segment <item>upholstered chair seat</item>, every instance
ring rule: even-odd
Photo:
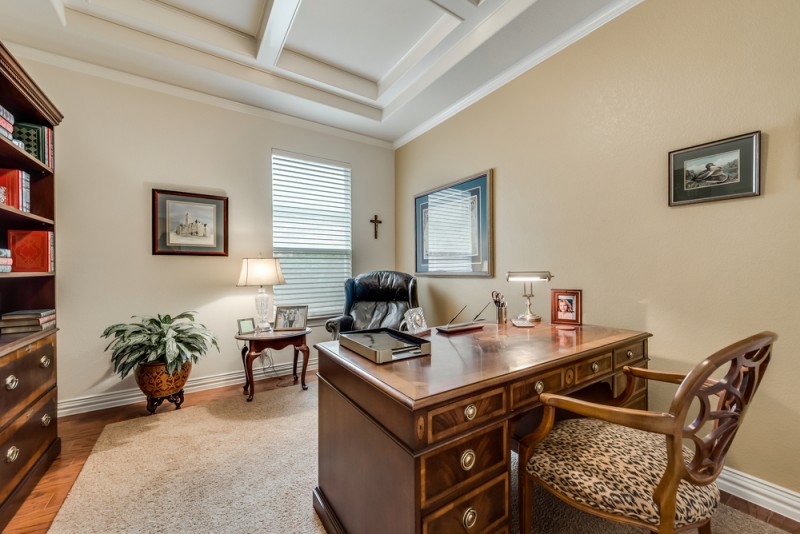
[[[527,471],[548,489],[557,495],[602,513],[624,517],[633,517],[657,527],[659,523],[659,512],[653,494],[667,467],[667,458],[664,435],[638,430],[593,419],[568,419],[557,424],[542,442],[537,444],[526,467]],[[701,523],[711,518],[720,501],[720,494],[715,482],[705,486],[695,486],[684,480],[679,483],[676,504],[675,527]],[[685,461],[690,462],[694,454],[686,447],[682,447]]]

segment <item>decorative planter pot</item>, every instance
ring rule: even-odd
[[[179,409],[184,399],[184,393],[183,389],[188,379],[192,366],[191,362],[187,362],[170,377],[165,364],[156,362],[139,364],[134,371],[135,380],[140,389],[147,397],[147,410],[152,416],[158,406],[166,400],[176,405],[176,409]]]

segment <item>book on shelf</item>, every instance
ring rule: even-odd
[[[9,257],[4,257],[0,256],[0,265],[9,265],[7,266],[13,265],[13,258]]]
[[[6,131],[13,134],[13,124],[10,122],[5,118],[1,116],[0,117],[0,128],[1,128]]]
[[[52,129],[45,126],[27,123],[15,123],[14,128],[13,137],[24,142],[26,152],[27,152],[49,167],[53,166],[52,160],[54,155]]]
[[[47,324],[56,320],[56,314],[44,316],[45,317],[22,318],[0,319],[0,327],[25,326],[37,326]]]
[[[13,272],[54,272],[54,235],[53,231],[37,230],[8,230],[8,245],[11,250],[11,254],[14,261],[13,266]]]
[[[12,128],[15,121],[14,115],[1,105],[0,106],[0,117],[1,117],[7,121],[12,125]]]
[[[0,258],[11,258],[11,250],[7,248],[0,248]]]
[[[11,319],[41,318],[55,315],[56,310],[51,308],[43,308],[41,309],[26,309],[9,312],[0,315],[0,319],[4,320]]]
[[[15,140],[14,139],[13,134],[1,128],[0,129],[0,136],[2,136],[6,138],[11,141]]]
[[[12,265],[0,265],[0,273],[7,273],[12,272]]]
[[[55,319],[44,323],[36,325],[0,327],[0,334],[20,333],[41,331],[47,329],[55,327],[56,325]]]
[[[0,186],[6,187],[7,191],[6,200],[6,204],[22,211],[30,212],[30,175],[25,171],[14,169],[0,169]]]

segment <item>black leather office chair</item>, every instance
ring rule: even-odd
[[[329,320],[326,324],[326,329],[333,334],[333,339],[338,339],[340,333],[356,330],[379,328],[388,328],[399,329],[405,313],[408,309],[418,307],[416,278],[409,274],[392,271],[375,271],[361,274],[345,281],[345,306],[343,315]]]

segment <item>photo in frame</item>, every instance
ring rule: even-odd
[[[305,330],[307,322],[308,305],[287,305],[285,306],[276,306],[274,331],[300,330]]]
[[[669,152],[669,205],[671,206],[760,195],[760,130],[739,136]]]
[[[195,255],[207,255],[228,256],[228,197],[152,189],[152,254]]]
[[[256,330],[256,326],[254,318],[246,318],[237,320],[238,330],[238,335],[245,335],[254,334]]]
[[[579,325],[582,323],[582,290],[551,289],[551,323],[556,324]]]
[[[430,333],[430,328],[428,327],[421,307],[413,308],[406,311],[404,315],[404,319],[401,323],[401,331],[405,326],[408,332],[414,335],[424,335]]]
[[[415,274],[426,276],[462,276],[493,277],[493,173],[491,169],[467,178],[415,196]]]

